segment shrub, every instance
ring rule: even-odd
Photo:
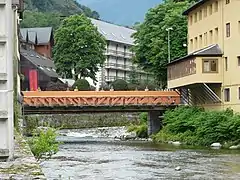
[[[139,115],[140,123],[143,124],[147,124],[148,120],[148,113],[144,112]]]
[[[40,132],[34,134],[33,138],[30,139],[29,142],[30,147],[32,152],[37,159],[38,161],[44,157],[45,158],[50,158],[52,155],[57,153],[59,148],[59,144],[56,140],[56,136],[57,136],[56,130],[50,128],[45,131],[44,130],[40,130]]]
[[[111,85],[112,85],[113,89],[117,91],[124,91],[128,90],[128,86],[127,82],[121,79],[116,79],[118,80],[113,81]]]
[[[128,90],[131,90],[132,91],[137,89],[138,91],[138,85],[136,84],[129,83],[128,86]]]
[[[72,88],[73,86],[73,90],[74,89],[77,87],[79,91],[90,91],[91,87],[90,89],[90,85],[89,82],[85,79],[79,79],[73,84]]]
[[[199,145],[208,146],[215,142],[218,142],[223,144],[227,143],[230,144],[235,143],[239,143],[240,139],[240,114],[234,114],[233,111],[228,109],[224,111],[204,111],[203,109],[195,107],[179,107],[174,110],[168,111],[164,114],[164,128],[153,138],[157,141],[167,141],[172,140],[170,141],[178,140],[190,145]]]
[[[147,138],[148,136],[148,129],[147,120],[148,114],[146,113],[142,113],[139,115],[140,125],[132,125],[128,127],[128,132],[136,132],[137,137],[142,138]]]
[[[47,91],[66,91],[68,86],[68,85],[63,83],[59,81],[55,82],[50,81],[47,85],[46,88]]]

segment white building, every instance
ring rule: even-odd
[[[97,27],[99,32],[104,36],[107,41],[106,54],[106,59],[105,63],[103,67],[97,74],[97,81],[96,88],[98,91],[100,87],[105,84],[109,85],[112,82],[117,79],[123,79],[128,81],[130,73],[134,68],[138,74],[139,80],[145,80],[148,78],[148,74],[142,70],[132,63],[132,59],[134,55],[132,51],[131,52],[131,47],[134,46],[134,41],[132,37],[131,38],[132,34],[136,32],[135,30],[121,26],[94,19],[91,19],[92,23]],[[93,84],[92,80],[89,78],[85,78],[92,84]]]
[[[14,85],[13,81],[14,71],[17,71],[17,69],[14,69],[14,59],[17,65],[19,59],[18,46],[18,37],[17,39],[18,34],[17,31],[19,20],[18,8],[22,9],[23,1],[21,0],[0,0],[0,62],[1,60],[0,67],[0,101],[1,99],[0,108],[0,159],[10,159],[13,157],[13,153],[14,135],[13,136],[14,125],[13,121],[14,117],[13,113],[14,113],[13,103]]]

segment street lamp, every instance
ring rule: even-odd
[[[170,45],[170,31],[174,29],[171,27],[167,28],[166,31],[168,31],[168,62],[170,63],[171,58]]]

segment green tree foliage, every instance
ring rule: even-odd
[[[91,90],[91,89],[90,85],[88,81],[84,79],[79,79],[74,83],[72,88],[75,89],[76,88],[80,91],[87,91]]]
[[[59,13],[53,13],[39,12],[26,10],[24,13],[24,17],[22,22],[21,23],[21,27],[25,27],[29,28],[34,27],[53,27],[54,30],[56,30],[59,26],[61,23],[61,18]]]
[[[223,144],[227,142],[229,145],[236,144],[240,143],[240,114],[234,114],[233,111],[228,109],[224,111],[204,111],[203,109],[195,107],[179,107],[174,110],[168,111],[164,114],[164,126],[162,130],[154,137],[155,140],[160,141],[180,141],[190,145],[204,145],[202,146],[210,145],[215,142],[218,142]]]
[[[121,79],[116,79],[118,80],[113,81],[111,85],[115,91],[124,91],[128,90],[128,86],[127,82]]]
[[[55,30],[60,26],[62,18],[75,14],[84,14],[89,17],[97,19],[100,17],[98,13],[85,6],[81,5],[76,1],[72,0],[25,0],[25,9],[24,16],[23,20],[21,24],[21,27],[44,27],[48,26],[53,27],[54,31]]]
[[[136,132],[137,137],[142,138],[147,138],[148,136],[148,123],[147,125],[148,119],[148,114],[144,112],[145,113],[141,113],[139,116],[139,118],[140,124],[138,125],[132,125],[128,127],[128,132]]]
[[[103,64],[105,60],[104,52],[106,43],[104,37],[99,33],[97,29],[85,15],[74,15],[65,19],[60,27],[55,34],[54,59],[55,65],[56,63],[57,70],[59,74],[65,73],[68,77],[72,77],[72,69],[74,69],[75,75],[76,80],[79,73],[81,77],[89,77],[96,81],[95,76],[97,71],[99,70],[99,66]]]
[[[57,153],[59,148],[59,144],[56,140],[56,136],[57,136],[56,130],[50,128],[46,130],[47,131],[42,130],[38,133],[35,133],[33,137],[29,140],[29,144],[32,152],[37,159],[38,160],[42,159],[43,158],[50,158],[52,155]]]
[[[173,29],[170,34],[171,44],[171,59],[175,59],[182,56],[186,55],[187,49],[182,45],[187,43],[187,22],[186,17],[182,15],[183,11],[187,9],[190,4],[187,0],[185,1],[175,2],[172,0],[166,0],[155,8],[150,9],[146,15],[145,20],[142,24],[137,27],[138,31],[133,35],[136,45],[133,49],[136,53],[136,57],[135,62],[144,68],[144,69],[154,73],[156,79],[159,84],[164,83],[166,86],[167,72],[166,67],[168,60],[168,32],[165,30],[170,27],[174,28]]]

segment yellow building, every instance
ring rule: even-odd
[[[179,90],[181,92],[183,102],[193,105],[199,105],[204,107],[207,109],[225,109],[229,107],[236,111],[240,112],[240,10],[240,0],[201,0],[195,4],[184,12],[183,14],[188,16],[188,56],[172,61],[168,66],[168,87]]]

